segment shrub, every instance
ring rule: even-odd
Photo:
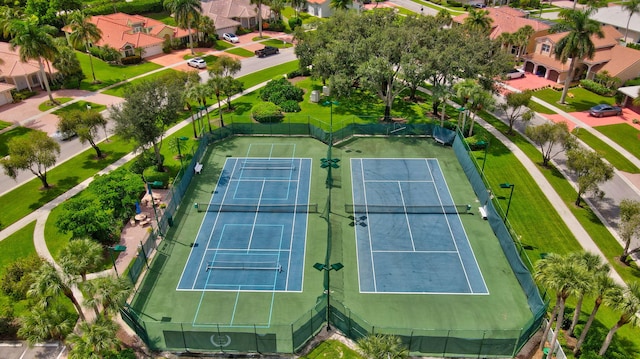
[[[302,25],[302,19],[298,17],[291,17],[293,18],[289,18],[288,23],[290,28],[293,30],[297,27]]]
[[[0,287],[5,294],[17,301],[26,299],[27,292],[30,286],[31,282],[29,274],[39,268],[43,261],[40,257],[33,255],[25,258],[21,258],[10,264],[6,267],[0,283]]]
[[[634,124],[640,124],[640,119],[633,119],[632,122]]]
[[[33,96],[36,95],[36,91],[31,91],[27,89],[24,89],[19,91],[13,90],[11,90],[12,97],[14,100],[14,102],[18,102],[24,100]]]
[[[301,76],[310,76],[311,72],[310,69],[306,68],[302,68],[304,69],[297,69],[287,74],[287,78],[290,79],[295,78]]]
[[[580,81],[580,85],[587,90],[603,96],[611,96],[613,92],[613,90],[609,88],[594,81],[585,79]]]
[[[620,92],[616,92],[614,96],[616,104],[621,105],[622,105],[626,97],[626,95]]]
[[[163,0],[137,0],[132,2],[119,2],[115,5],[118,11],[129,14],[136,14],[160,12],[164,11]],[[104,15],[113,13],[114,5],[111,1],[93,5],[87,3],[90,7],[83,9],[87,15]]]
[[[303,99],[303,90],[293,85],[285,78],[281,78],[276,80],[270,80],[261,92],[261,100],[266,101],[273,102],[274,104],[279,105],[285,101],[290,100],[301,102]]]
[[[633,79],[632,79],[625,82],[623,86],[635,86],[640,85],[640,77],[638,77]]]
[[[300,112],[301,110],[300,106],[299,106],[298,102],[291,100],[286,100],[280,104],[282,111],[289,113],[296,112]]]
[[[136,55],[132,56],[124,57],[121,59],[121,63],[124,65],[135,64],[139,64],[142,60],[140,56]]]
[[[253,106],[251,110],[251,114],[253,119],[258,122],[263,123],[272,123],[281,121],[284,116],[283,115],[279,106],[273,103],[269,102],[260,102]]]
[[[162,182],[162,188],[166,188],[169,182],[170,176],[170,172],[161,172],[157,171],[157,167],[154,165],[149,167],[144,170],[143,175],[147,183]]]
[[[636,50],[640,50],[640,44],[632,43],[627,43],[626,47],[628,47]]]
[[[270,31],[274,31],[283,32],[285,29],[285,25],[283,21],[281,20],[273,20],[268,22],[268,27]]]

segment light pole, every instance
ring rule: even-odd
[[[490,144],[490,140],[487,140],[484,144],[484,153],[483,162],[482,166],[481,173],[484,174],[484,170],[487,157],[487,151]]]
[[[113,268],[117,277],[119,277],[113,252],[117,252],[118,253],[122,252],[126,250],[126,246],[122,245],[117,245],[113,247],[108,247],[113,266]]]
[[[327,188],[331,189],[333,181],[332,178],[332,168],[339,168],[339,163],[340,159],[336,159],[332,158],[332,154],[333,136],[332,138],[333,130],[333,120],[332,109],[334,104],[336,105],[340,104],[336,101],[328,100],[323,103],[323,105],[330,105],[330,118],[329,141],[328,147],[327,158],[321,158],[321,168],[327,168],[328,170],[327,178],[326,183]]]
[[[343,264],[338,262],[330,265],[320,263],[316,263],[312,266],[317,270],[326,272],[326,281],[327,285],[326,288],[327,300],[326,317],[327,327],[327,331],[331,331],[330,322],[330,274],[329,272],[333,270],[337,271],[341,270],[344,266]]]
[[[180,160],[181,166],[181,170],[183,170],[183,161],[181,151],[181,141],[185,141],[189,139],[188,138],[183,136],[181,137],[176,137],[176,145],[178,152],[178,156]]]
[[[506,212],[505,215],[504,222],[506,223],[510,207],[513,194],[515,186],[515,184],[507,183],[501,183],[500,186],[502,188],[509,188],[511,189]]]

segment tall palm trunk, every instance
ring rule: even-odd
[[[554,352],[556,348],[556,343],[562,324],[564,315],[564,311],[565,303],[566,298],[563,297],[561,300],[557,315],[555,331],[551,341],[550,346],[549,353],[554,353]]]
[[[560,297],[557,294],[556,301],[556,305],[555,305],[548,322],[543,333],[542,339],[539,348],[541,350],[545,347],[546,339],[553,323],[555,317],[558,310]]]
[[[596,300],[592,311],[583,329],[579,338],[573,351],[575,355],[579,352],[582,345],[586,337],[588,331],[594,320],[596,315],[599,308],[602,303],[602,298],[600,295]]]
[[[258,21],[259,37],[262,38],[262,1],[259,1],[258,4]]]
[[[623,316],[619,320],[610,330],[607,335],[605,339],[599,352],[599,355],[602,356],[607,350],[614,336],[618,329],[628,322]]]
[[[630,13],[629,17],[627,22],[626,29],[624,37],[625,44],[627,43],[627,39],[629,27],[631,19],[633,15],[633,13]]]
[[[97,79],[96,78],[93,64],[92,60],[92,56],[89,50],[89,47],[87,43],[85,43],[85,47],[88,55],[89,56],[91,72],[92,72],[93,82],[94,84],[97,83]]]
[[[78,301],[75,297],[71,289],[67,287],[66,286],[63,290],[64,295],[69,299],[71,300],[77,311],[81,320],[86,322],[86,319],[83,312],[83,309]]]
[[[221,127],[224,127],[224,123],[222,113],[222,109],[220,99],[220,93],[216,93],[216,97],[218,104],[218,110],[220,119]]]
[[[59,103],[52,98],[52,93],[49,85],[48,78],[44,69],[44,65],[41,58],[38,58],[39,70],[40,70],[41,80],[43,83],[47,92],[49,98],[53,105],[59,105]]]
[[[585,295],[581,294],[578,299],[576,305],[573,316],[571,325],[568,330],[567,333],[569,336],[573,336],[575,328],[578,322],[581,312],[581,307],[583,302],[584,296]]]
[[[189,43],[191,54],[194,55],[195,53],[194,51],[192,38],[191,27],[192,26],[188,25],[188,31]]]
[[[572,57],[570,64],[569,69],[567,76],[565,80],[563,91],[559,102],[562,104],[565,104],[565,101],[568,91],[573,79],[575,66],[576,62],[576,59]]]

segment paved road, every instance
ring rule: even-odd
[[[435,15],[439,12],[432,8],[427,6],[423,6],[410,0],[390,0],[390,2],[398,6],[405,8],[418,14],[420,14],[422,9],[422,15]]]
[[[0,358],[7,359],[55,359],[66,358],[65,354],[66,352],[66,347],[58,343],[37,344],[30,349],[26,342],[0,342]]]

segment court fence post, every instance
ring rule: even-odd
[[[145,248],[142,241],[140,241],[140,247],[143,258],[145,262],[146,268],[149,269],[148,261],[146,253]]]
[[[187,351],[188,351],[187,347],[185,334],[184,330],[183,323],[180,323],[180,331],[182,335],[184,350]]]
[[[255,323],[253,326],[254,332],[254,337],[256,352],[261,353],[258,342],[258,338],[257,331]]]

